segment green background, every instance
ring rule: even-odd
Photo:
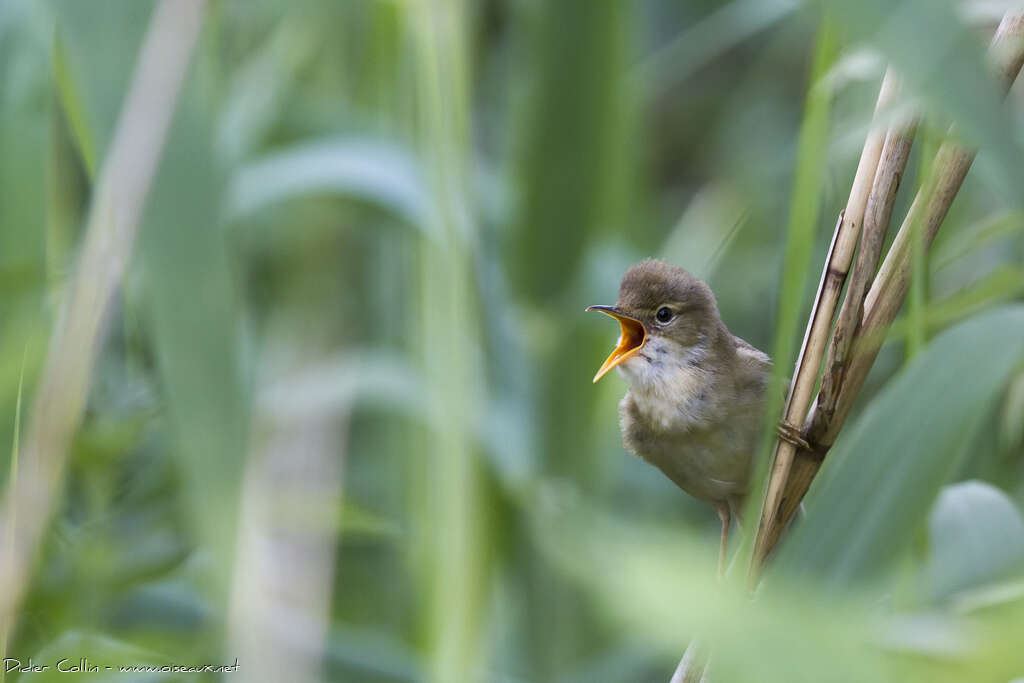
[[[1001,3],[927,1],[415,0],[212,0],[127,273],[118,295],[61,492],[16,628],[5,636],[7,656],[43,662],[82,655],[101,663],[231,664],[241,648],[233,609],[265,599],[240,539],[250,517],[286,529],[263,545],[281,586],[307,586],[305,542],[324,542],[326,579],[312,586],[323,628],[303,631],[301,603],[262,616],[281,633],[256,651],[269,661],[302,658],[314,675],[329,681],[667,681],[692,637],[711,645],[714,681],[1002,681],[1024,675],[1024,472],[1024,304],[1021,131],[1024,105],[1016,89],[1003,104],[985,67],[984,47],[1000,15]],[[618,332],[610,321],[582,309],[614,301],[622,272],[641,257],[662,256],[709,281],[728,329],[774,356],[781,376],[790,374],[836,216],[844,205],[886,63],[902,71],[907,85],[896,108],[924,114],[893,216],[898,224],[950,123],[980,154],[930,254],[916,259],[912,291],[797,527],[779,552],[755,601],[714,578],[718,525],[714,513],[621,449],[616,405],[626,386],[615,376],[590,384]],[[2,0],[0,12],[0,446],[2,473],[30,409],[59,302],[74,270],[93,181],[102,166],[153,5],[141,0]],[[11,674],[10,681],[70,680],[67,675]],[[223,680],[260,680],[256,662]],[[250,473],[269,459],[276,464],[261,487]],[[144,680],[208,680],[164,673]]]

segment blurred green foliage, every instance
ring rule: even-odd
[[[240,502],[255,445],[274,417],[330,415],[342,441],[343,494],[337,524],[326,643],[309,643],[324,681],[666,681],[693,636],[711,644],[714,681],[882,680],[1003,681],[1024,675],[1024,478],[1024,348],[1020,138],[1024,108],[1019,89],[1000,103],[982,55],[1001,3],[793,1],[461,0],[212,0],[104,347],[55,515],[16,629],[7,635],[6,656],[39,661],[81,656],[118,663],[230,663],[234,657],[227,606],[246,566],[237,567]],[[641,256],[661,255],[709,280],[730,331],[775,354],[780,374],[788,375],[834,221],[846,198],[884,67],[889,61],[908,77],[904,106],[917,106],[936,137],[952,122],[980,155],[929,257],[916,259],[913,316],[897,322],[845,432],[755,600],[714,579],[715,515],[620,448],[616,410],[622,381],[589,382],[616,334],[607,321],[583,314],[585,305],[613,302],[622,271]],[[142,0],[1,0],[0,16],[0,443],[13,444],[31,401],[58,303],[74,262],[92,183],[109,143],[153,4]],[[902,216],[930,159],[918,141],[894,215]],[[8,681],[68,680],[67,676],[11,672]]]

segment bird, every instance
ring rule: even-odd
[[[657,467],[682,490],[714,507],[721,522],[718,574],[723,577],[731,517],[738,516],[749,490],[763,422],[764,403],[772,372],[770,356],[730,332],[721,317],[714,294],[705,282],[681,267],[656,259],[646,259],[630,267],[622,278],[616,305],[591,305],[585,310],[601,312],[617,320],[621,328],[618,343],[593,378],[595,383],[614,368],[629,386],[618,406],[623,443],[628,452]],[[803,443],[802,436],[783,424],[779,436]]]

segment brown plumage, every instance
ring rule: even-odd
[[[720,317],[713,293],[704,282],[682,268],[654,259],[640,262],[629,269],[622,280],[617,305],[592,307],[616,318],[622,327],[620,342],[594,381],[615,366],[630,388],[618,406],[625,449],[657,467],[684,491],[715,506],[722,521],[721,571],[731,514],[740,508],[749,489],[753,458],[760,434],[763,402],[772,363],[767,355],[729,332]]]

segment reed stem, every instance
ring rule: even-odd
[[[834,355],[821,384],[829,387],[829,394],[819,393],[819,402],[806,420],[805,433],[814,453],[801,450],[801,455],[792,461],[778,501],[780,507],[772,509],[768,522],[762,517],[755,560],[764,558],[771,550],[808,489],[821,464],[821,460],[838,435],[910,286],[912,250],[915,229],[919,231],[922,248],[926,251],[934,239],[974,159],[975,151],[949,140],[941,146],[931,167],[931,172],[918,193],[864,301],[864,311],[849,342],[849,349],[844,360]],[[990,55],[1003,93],[1009,89],[1024,64],[1024,12],[1008,12],[999,25],[990,48]],[[877,181],[878,191],[873,211],[877,212],[871,238],[880,244],[885,236],[876,234],[891,209],[889,194],[894,195],[902,172],[901,155],[909,152],[912,130],[906,128],[891,130],[890,154]],[[858,276],[858,288],[862,287],[871,266],[872,252],[865,249],[864,263]],[[856,319],[857,301],[851,298],[849,318]],[[851,322],[847,321],[843,333],[848,336]],[[868,249],[878,248],[872,241]]]

